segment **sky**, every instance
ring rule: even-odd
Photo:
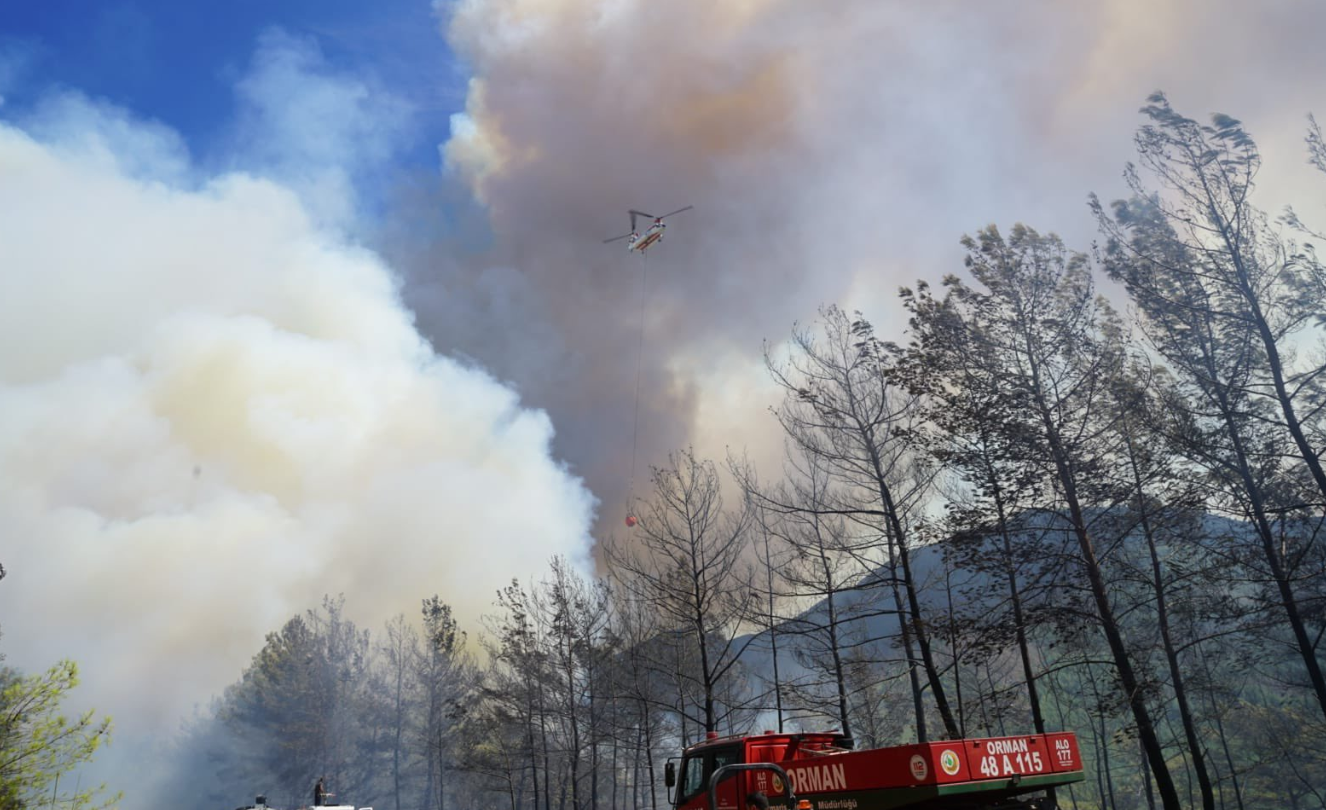
[[[1119,197],[1141,105],[1158,88],[1192,118],[1222,111],[1244,121],[1263,149],[1260,196],[1273,211],[1291,202],[1309,222],[1326,222],[1321,181],[1306,165],[1306,114],[1326,115],[1326,6],[1309,0],[977,4],[966,2],[750,0],[415,0],[204,3],[0,3],[0,564],[0,648],[8,664],[36,671],[67,655],[84,665],[83,700],[115,715],[122,759],[236,678],[268,632],[327,593],[346,592],[349,615],[372,627],[437,592],[471,629],[503,583],[539,576],[556,553],[591,571],[598,538],[620,531],[629,498],[648,494],[648,468],[687,443],[709,459],[745,451],[772,478],[781,452],[763,356],[827,303],[860,310],[885,338],[904,338],[897,287],[961,270],[963,233],[1022,221],[1086,251],[1096,236],[1086,196]],[[601,240],[626,232],[628,208],[660,213],[688,205],[647,259]]]
[[[144,116],[164,121],[200,153],[222,151],[236,112],[235,84],[249,71],[258,37],[275,28],[293,36],[313,38],[329,69],[373,79],[409,100],[416,118],[415,128],[402,144],[405,164],[436,165],[436,131],[463,102],[465,76],[440,34],[442,22],[426,2],[383,0],[370,4],[352,0],[285,0],[281,3],[241,0],[222,4],[174,3],[163,0],[87,2],[80,0],[46,0],[40,3],[13,3],[0,10],[0,37],[8,57],[3,79],[10,104],[28,102],[61,86],[101,97]]]

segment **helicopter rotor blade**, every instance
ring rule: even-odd
[[[694,205],[689,205],[665,215],[657,218],[659,219],[663,219],[683,212],[689,210],[693,209]]]
[[[618,241],[629,237],[633,235],[632,233],[628,233],[623,235],[605,240],[603,243],[606,244]]]
[[[631,226],[633,231],[637,231],[637,217],[643,217],[653,219],[654,217],[648,213],[632,209],[628,211],[631,219]]]

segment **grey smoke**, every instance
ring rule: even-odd
[[[774,395],[757,367],[762,340],[778,341],[824,302],[862,308],[888,337],[901,334],[897,286],[960,269],[959,237],[990,222],[1026,221],[1086,250],[1095,233],[1084,199],[1093,190],[1107,199],[1124,191],[1119,179],[1146,94],[1161,87],[1192,116],[1220,110],[1245,119],[1269,158],[1264,182],[1281,196],[1301,191],[1303,115],[1323,102],[1319,83],[1326,61],[1313,32],[1326,29],[1326,7],[1303,3],[1148,3],[1132,0],[1075,5],[773,0],[741,2],[545,2],[538,0],[435,2],[454,47],[473,70],[467,109],[442,150],[449,164],[440,182],[412,189],[382,247],[406,275],[405,297],[436,346],[474,356],[551,413],[559,429],[555,445],[605,502],[597,532],[617,531],[632,471],[638,496],[646,466],[689,441],[710,457],[747,446],[767,465],[778,457],[771,422],[763,413]],[[601,240],[625,231],[628,207],[659,213],[690,203],[697,208],[674,219],[659,249],[645,261]],[[638,465],[630,467],[639,330],[645,331]],[[642,314],[639,284],[647,266],[650,298]],[[457,211],[487,232],[460,226]],[[456,203],[472,193],[478,205]]]

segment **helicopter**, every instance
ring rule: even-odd
[[[666,226],[661,220],[694,208],[689,205],[685,207],[664,215],[656,217],[647,213],[632,209],[628,211],[631,219],[631,232],[623,235],[604,240],[604,245],[623,239],[628,239],[628,252],[638,252],[642,254],[649,248],[661,240]],[[647,231],[642,235],[637,228],[637,217],[653,218],[653,223]]]

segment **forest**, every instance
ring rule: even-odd
[[[739,453],[712,460],[680,448],[656,467],[635,528],[601,540],[604,566],[591,578],[555,557],[541,581],[509,583],[480,628],[460,627],[444,594],[420,595],[420,611],[377,628],[358,627],[336,595],[272,631],[245,671],[176,742],[167,792],[171,805],[228,810],[264,793],[272,807],[304,807],[319,776],[340,800],[377,809],[577,810],[664,807],[663,763],[709,732],[842,729],[862,748],[910,742],[1064,729],[1079,734],[1088,778],[1055,797],[1063,808],[1326,808],[1326,686],[1321,649],[1326,629],[1326,342],[1326,270],[1313,245],[1326,236],[1289,209],[1273,212],[1252,202],[1260,151],[1239,121],[1217,114],[1206,123],[1179,114],[1159,92],[1144,106],[1125,200],[1089,202],[1102,238],[1082,251],[1022,223],[964,236],[965,268],[898,291],[909,321],[898,340],[883,339],[865,315],[830,306],[765,351],[766,369],[785,396],[770,408],[785,439],[782,468],[761,470]],[[1309,116],[1305,168],[1326,173],[1326,141]],[[19,735],[6,732],[0,747],[0,790],[9,784],[6,755]]]

